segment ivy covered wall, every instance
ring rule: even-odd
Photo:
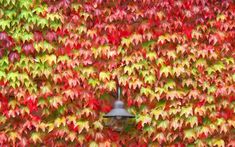
[[[235,146],[235,0],[94,0],[0,0],[0,146],[83,146],[99,147],[120,146],[185,146]],[[124,132],[118,133],[105,126],[103,117],[112,107],[113,99],[111,94],[116,92],[116,78],[122,88],[122,99],[127,105],[129,112],[137,116],[130,125],[126,126]]]

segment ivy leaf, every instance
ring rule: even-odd
[[[169,120],[163,120],[165,121],[160,121],[158,125],[157,124],[157,128],[159,128],[164,131],[169,127]]]
[[[40,133],[36,132],[33,132],[31,135],[30,139],[35,143],[41,142],[39,143],[43,142],[42,141]]]
[[[220,61],[218,62],[217,63],[213,65],[213,69],[216,71],[222,72],[222,70],[225,70],[225,65]]]
[[[23,8],[29,9],[30,8],[32,4],[32,0],[20,0],[19,3],[20,8],[24,9]]]
[[[190,116],[192,117],[188,117],[186,120],[186,124],[190,124],[190,127],[193,128],[193,127],[198,125],[198,118],[195,116]]]
[[[106,83],[105,82],[105,87],[110,91],[112,91],[116,89],[116,82],[114,81],[110,81]]]
[[[172,71],[170,66],[162,66],[160,69],[160,76],[161,78],[164,73],[165,77],[168,77],[169,75],[169,73],[170,75]]]
[[[19,104],[16,100],[10,100],[8,104],[9,107],[13,109],[17,108],[15,107],[20,105]]]
[[[69,141],[73,142],[77,136],[75,132],[69,132],[65,139],[66,140],[71,140]]]
[[[8,72],[7,79],[9,81],[16,82],[17,79],[18,81],[19,73],[17,72],[10,72],[9,74]]]
[[[54,122],[54,126],[59,127],[62,125],[65,126],[66,125],[66,121],[65,117],[61,117],[63,118],[56,118]]]
[[[152,118],[148,115],[139,115],[141,116],[137,117],[136,122],[138,122],[136,123],[141,122],[142,127],[144,127],[145,124],[150,124],[152,120]]]
[[[189,140],[193,140],[194,139],[195,141],[196,137],[196,134],[194,130],[192,129],[187,129],[189,130],[184,130],[184,140],[188,139]]]
[[[176,87],[176,83],[171,79],[169,79],[168,81],[167,79],[167,83],[164,85],[164,89],[168,90],[171,89],[175,88]]]
[[[6,28],[10,28],[10,23],[11,25],[10,21],[11,22],[10,20],[6,20],[0,19],[0,26],[2,30],[5,30]]]
[[[19,133],[17,132],[9,132],[8,139],[8,140],[13,142],[13,145],[15,143],[18,138],[20,141],[21,138]]]
[[[134,72],[134,70],[132,66],[125,66],[124,69],[124,73],[127,73],[129,76],[133,74]]]
[[[89,147],[99,147],[99,145],[94,141],[93,141],[89,143]]]
[[[48,24],[48,20],[43,18],[39,18],[37,21],[37,25],[43,29],[44,28],[46,28],[44,27],[50,25]]]
[[[100,72],[99,77],[99,78],[101,81],[105,81],[110,79],[110,73],[108,72]]]
[[[5,78],[6,78],[6,73],[4,71],[0,71],[0,80],[1,80]]]
[[[187,106],[189,107],[182,107],[182,109],[180,115],[181,116],[185,115],[183,116],[188,117],[191,116],[189,115],[193,116],[193,111],[192,106]]]
[[[225,144],[224,140],[220,139],[212,139],[211,145],[213,146],[224,147],[225,145]]]
[[[148,96],[152,94],[153,93],[155,93],[149,88],[141,87],[140,91],[141,95],[144,95]]]
[[[149,76],[145,76],[144,81],[146,83],[151,84],[155,84],[153,83],[157,80],[156,79],[154,75],[147,75]]]
[[[100,83],[98,79],[95,79],[89,78],[88,82],[89,84],[90,85],[94,88],[100,84],[98,83]]]
[[[157,121],[158,119],[159,121],[160,115],[162,119],[165,119],[168,115],[166,111],[165,112],[162,108],[160,109],[155,109],[151,111],[151,115],[153,115]]]
[[[78,133],[79,131],[79,135],[84,129],[87,131],[89,131],[90,126],[89,128],[89,122],[87,121],[77,121],[75,124],[76,127],[77,125],[79,129]]]
[[[103,130],[103,126],[99,121],[95,121],[94,124],[94,128],[96,129]]]
[[[154,142],[157,138],[157,141],[160,143],[166,142],[166,138],[164,134],[162,133],[157,133],[155,137],[153,139]]]
[[[132,40],[131,38],[122,38],[121,42],[122,46],[126,46],[128,49],[130,45]]]

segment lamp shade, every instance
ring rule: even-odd
[[[113,118],[111,117],[118,118],[134,118],[135,116],[131,114],[125,109],[124,108],[124,103],[122,101],[118,100],[116,100],[114,104],[114,108],[108,113],[105,115],[104,114],[104,118]]]

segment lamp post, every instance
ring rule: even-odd
[[[105,118],[110,118],[108,125],[108,126],[112,127],[113,130],[118,131],[119,131],[119,132],[123,130],[124,126],[127,122],[127,119],[132,118],[136,117],[135,116],[131,114],[125,109],[124,108],[124,102],[120,100],[121,98],[121,89],[118,85],[117,89],[117,93],[118,101],[117,99],[114,103],[114,106],[112,110],[108,113],[103,116]]]

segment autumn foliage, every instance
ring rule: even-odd
[[[84,146],[98,147],[121,146],[186,146],[220,146],[235,146],[235,0],[109,0],[0,0],[0,146]],[[136,116],[132,123],[125,126],[125,130],[120,133],[114,131],[104,125],[103,115],[111,109],[114,98],[112,94],[116,92],[116,83],[117,79],[122,88],[122,99],[127,105],[129,112]]]

